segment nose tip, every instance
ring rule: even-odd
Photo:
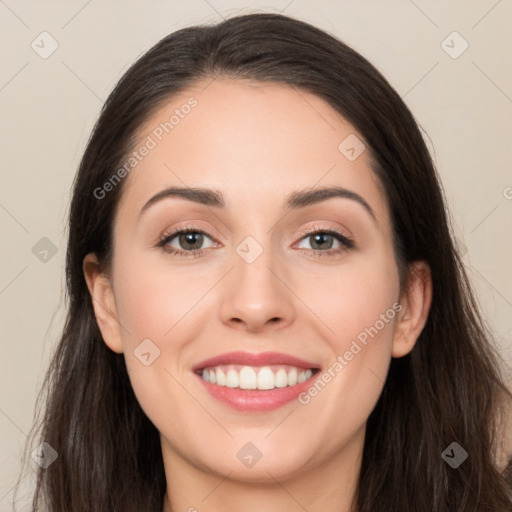
[[[246,329],[252,332],[258,332],[267,328],[282,328],[292,322],[294,317],[294,312],[291,302],[290,292],[284,284],[282,279],[277,277],[276,273],[266,265],[267,261],[263,259],[250,264],[240,260],[238,269],[224,282],[224,296],[221,309],[222,320],[234,327],[240,328],[244,324]]]

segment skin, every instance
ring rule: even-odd
[[[430,271],[424,261],[413,264],[402,294],[392,245],[390,216],[386,198],[370,166],[371,156],[368,148],[352,162],[337,147],[347,136],[358,132],[320,98],[286,86],[223,78],[203,81],[172,98],[147,121],[140,131],[140,143],[192,95],[199,102],[125,178],[124,191],[115,216],[113,259],[108,271],[101,273],[94,253],[84,258],[84,272],[105,343],[115,352],[124,353],[131,382],[143,410],[160,431],[168,487],[163,511],[298,511],[349,510],[360,467],[367,420],[383,388],[391,357],[402,357],[412,349],[426,321],[432,294]],[[232,350],[283,352],[314,362],[325,370],[350,348],[352,341],[398,302],[403,307],[306,406],[295,400],[273,411],[242,413],[210,397],[190,368],[202,360]],[[293,191],[333,185],[343,187],[362,196],[375,212],[376,221],[356,200],[335,198],[292,211],[284,210],[284,198]],[[207,233],[201,246],[205,251],[197,257],[175,257],[155,245],[174,228],[192,226]],[[225,208],[206,207],[182,198],[165,198],[139,213],[150,197],[171,186],[203,187],[222,192]],[[305,228],[338,229],[354,241],[357,247],[333,254],[342,244],[329,236],[317,253],[313,252],[314,237],[300,234]],[[147,367],[133,354],[136,347],[147,337],[160,349],[160,356]],[[250,264],[235,251],[248,235],[254,238],[264,251]],[[237,452],[249,441],[263,454],[260,460],[249,469],[237,457]],[[190,247],[174,237],[172,247],[191,252]]]

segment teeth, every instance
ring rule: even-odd
[[[285,387],[288,385],[287,376],[287,372],[283,369],[279,369],[275,376],[275,386],[280,388]]]
[[[258,389],[263,390],[269,390],[274,388],[274,375],[271,369],[267,367],[260,368],[258,375]]]
[[[221,369],[217,369],[216,374],[216,383],[221,386],[225,386],[226,384],[226,377],[224,373]]]
[[[226,381],[226,386],[232,388],[238,387],[238,383],[239,381],[237,372],[234,370],[230,370],[227,372]]]
[[[239,387],[242,389],[257,389],[257,377],[255,372],[252,367],[244,366],[240,372],[238,377],[239,383]]]
[[[259,367],[230,365],[219,367],[203,369],[202,374],[203,380],[222,386],[251,390],[257,389],[262,390],[270,390],[276,388],[281,388],[298,384],[303,382],[312,377],[313,373],[311,369],[306,370],[299,368],[287,366]]]
[[[292,386],[296,384],[297,384],[297,380],[298,378],[297,374],[297,370],[296,368],[292,368],[288,374],[288,385]]]

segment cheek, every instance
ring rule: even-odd
[[[160,431],[180,431],[185,416],[193,405],[190,397],[179,383],[182,379],[179,356],[183,351],[188,339],[183,333],[190,327],[188,313],[204,291],[204,287],[194,279],[190,279],[190,275],[153,266],[147,264],[147,259],[131,254],[129,258],[118,257],[114,271],[114,280],[117,312],[122,328],[123,349],[126,365],[133,390],[142,409]],[[165,414],[169,409],[170,403],[177,414]]]
[[[123,331],[123,339],[132,343],[138,343],[145,338],[162,340],[180,319],[184,318],[205,291],[206,283],[202,280],[194,278],[190,271],[180,272],[178,268],[172,270],[148,265],[147,261],[132,259],[126,262],[119,261],[119,271],[115,277],[116,281],[116,305],[119,318],[129,335]]]

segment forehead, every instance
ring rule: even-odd
[[[256,82],[236,79],[220,78],[203,80],[172,97],[147,119],[139,131],[136,151],[144,145],[150,148],[129,173],[120,206],[128,202],[133,208],[141,207],[144,201],[164,188],[172,186],[195,186],[221,190],[228,206],[259,209],[264,204],[270,207],[278,206],[289,193],[299,189],[328,186],[342,186],[365,197],[380,217],[387,215],[384,195],[378,179],[371,168],[371,157],[367,147],[357,156],[364,147],[361,135],[338,113],[320,97],[288,85]]]

